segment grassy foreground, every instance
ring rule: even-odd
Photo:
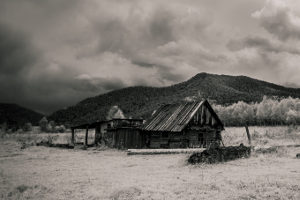
[[[111,149],[101,150],[92,147],[85,151],[78,149],[65,149],[31,146],[24,146],[23,142],[32,142],[31,140],[49,139],[49,135],[20,135],[3,136],[0,142],[0,199],[176,199],[296,199],[300,199],[300,159],[295,159],[296,153],[300,153],[300,147],[282,147],[278,151],[265,154],[255,153],[248,159],[242,159],[214,165],[188,165],[186,161],[189,155],[185,154],[165,155],[143,155],[127,156],[126,152]],[[282,127],[250,127],[254,146],[264,147],[283,145],[300,144],[300,128]],[[248,144],[244,128],[227,128],[223,135],[225,145]],[[68,141],[69,134],[61,134],[52,138],[54,142],[63,142]],[[91,134],[90,142],[93,139]]]

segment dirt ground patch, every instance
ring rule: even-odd
[[[300,160],[295,158],[296,153],[300,151],[299,147],[288,148],[284,157],[276,154],[258,154],[246,159],[241,159],[214,165],[187,165],[188,154],[154,155],[143,155],[127,156],[125,151],[110,150],[98,151],[92,148],[85,151],[78,149],[65,149],[36,146],[21,149],[17,142],[3,140],[0,144],[0,199],[131,199],[260,199],[300,199]]]

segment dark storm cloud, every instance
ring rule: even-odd
[[[25,77],[28,71],[37,62],[39,54],[37,52],[35,48],[30,45],[30,40],[28,36],[24,34],[18,33],[7,26],[0,23],[0,91],[1,93],[0,98],[0,102],[9,102],[14,101],[17,99],[21,99],[24,94],[23,92]]]
[[[248,36],[248,37],[238,40],[230,40],[227,45],[228,49],[232,51],[237,51],[246,48],[256,48],[266,52],[282,53],[299,54],[300,54],[300,49],[286,45],[285,44],[285,43],[278,42],[274,42],[266,38],[264,38],[257,36]]]
[[[77,71],[69,72],[68,67],[59,66],[59,69],[52,70],[54,69],[47,67],[52,64],[43,61],[43,54],[38,51],[31,43],[30,37],[23,33],[16,31],[5,25],[0,25],[0,102],[13,102],[35,109],[35,110],[48,113],[49,112],[80,100],[84,97],[87,97],[95,93],[101,93],[127,86],[119,79],[115,78],[103,78],[78,75]]]
[[[36,62],[38,58],[38,54],[36,50],[31,46],[29,41],[30,39],[29,37],[23,34],[20,34],[15,31],[11,30],[7,25],[0,24],[0,71],[2,76],[7,75],[17,75],[25,69],[29,67]]]
[[[151,63],[149,63],[141,61],[132,61],[132,64],[134,64],[142,67],[151,68],[155,66],[155,64]]]
[[[271,0],[273,1],[268,0],[265,5],[264,8],[259,11],[255,12],[252,16],[260,21],[261,26],[262,26],[270,33],[276,35],[279,39],[283,40],[292,39],[300,39],[300,17],[295,14],[294,13],[288,5],[288,1],[276,0]]]
[[[157,80],[162,84],[167,84],[176,83],[187,78],[190,75],[184,75],[181,70],[173,70],[182,62],[201,62],[202,59],[209,62],[212,62],[221,58],[214,53],[209,52],[203,45],[199,44],[198,38],[203,30],[207,28],[211,23],[210,19],[201,16],[197,10],[184,6],[181,7],[172,5],[167,7],[157,4],[147,9],[143,7],[132,5],[129,13],[116,15],[110,13],[96,20],[92,20],[92,27],[95,32],[95,41],[98,46],[90,48],[90,51],[81,52],[78,58],[94,58],[102,54],[109,52],[123,58],[128,60],[132,64],[138,67],[145,68],[151,68],[156,71]],[[140,83],[137,79],[135,83]],[[130,73],[131,69],[127,72]],[[191,38],[186,38],[188,36]]]
[[[13,102],[48,113],[57,109],[74,104],[82,99],[127,86],[141,85],[154,86],[166,86],[186,80],[199,72],[249,75],[255,77],[278,83],[289,82],[299,84],[299,49],[298,26],[299,18],[296,14],[296,8],[292,10],[297,1],[289,0],[282,4],[276,3],[269,7],[270,1],[265,2],[260,0],[244,1],[237,0],[221,1],[214,0],[206,1],[197,1],[193,0],[183,1],[177,0],[171,1],[148,1],[144,0],[104,1],[92,0],[88,1],[72,0],[24,0],[20,1],[12,0],[2,0],[0,4],[0,24],[5,24],[0,27],[0,101]]]
[[[287,82],[288,83],[284,83],[283,86],[293,88],[300,88],[300,84],[291,83]]]
[[[40,76],[29,80],[26,86],[23,90],[26,95],[22,101],[28,106],[40,111],[47,113],[64,107],[69,106],[85,98],[98,94],[125,87],[124,83],[120,80],[114,78],[110,79],[91,77],[85,74],[83,75],[79,75],[74,77],[73,74],[67,75],[68,71],[61,71],[61,73],[56,74],[52,76],[46,75]]]
[[[83,74],[78,76],[77,76],[71,84],[71,87],[76,91],[81,91],[100,92],[114,90],[122,88],[126,86],[126,85],[122,80],[114,78],[110,79],[106,79],[97,77],[90,77],[89,75]]]
[[[165,9],[161,7],[155,7],[155,9],[151,10],[149,16],[145,15],[139,16],[135,16],[139,14],[129,13],[126,17],[122,17],[110,16],[111,15],[106,16],[105,20],[97,19],[92,21],[92,25],[96,35],[98,43],[98,47],[93,54],[93,51],[90,55],[94,56],[96,52],[97,54],[109,51],[109,52],[118,53],[130,59],[134,57],[138,52],[136,51],[143,51],[148,50],[167,43],[173,40],[176,38],[175,34],[176,30],[174,30],[173,23],[176,18],[176,14],[171,10]],[[89,56],[89,53],[84,55]]]
[[[166,81],[171,81],[175,83],[181,81],[185,80],[185,75],[181,73],[173,73],[172,71],[172,67],[163,65],[158,65],[153,63],[149,63],[141,61],[133,61],[132,63],[138,66],[148,68],[156,68],[158,71],[159,75],[156,75],[159,77],[158,80],[162,85],[166,85]],[[138,79],[137,84],[146,85],[150,85],[143,81],[139,80]]]
[[[170,71],[172,69],[168,69],[167,68],[160,70],[160,78],[159,80],[163,83],[167,80],[175,82],[173,83],[184,81],[185,79],[185,74],[176,73],[176,72],[174,73]]]
[[[172,25],[172,20],[176,17],[171,12],[166,9],[160,8],[154,11],[153,18],[150,20],[149,27],[152,38],[152,40],[156,42],[156,44],[161,45],[159,44],[164,44],[168,42],[173,41],[175,38],[174,32]]]

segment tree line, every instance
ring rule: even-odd
[[[225,125],[226,126],[233,126],[256,125],[300,125],[300,98],[287,98],[279,99],[275,97],[268,97],[264,96],[262,101],[259,103],[251,103],[249,104],[242,101],[233,104],[228,106],[218,105],[213,105],[216,112]]]

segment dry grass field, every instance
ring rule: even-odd
[[[53,148],[33,145],[38,141],[51,139],[53,143],[65,143],[69,141],[70,134],[17,134],[13,135],[3,135],[0,139],[0,199],[125,199],[230,199],[300,199],[300,159],[296,159],[296,154],[300,152],[300,147],[280,147],[275,151],[264,154],[254,152],[250,158],[236,160],[225,163],[210,165],[206,164],[192,165],[187,164],[188,154],[155,155],[140,155],[128,156],[126,152],[110,149],[103,149],[89,148],[89,150]],[[300,144],[300,127],[250,127],[253,143],[257,147],[283,146]],[[238,145],[242,143],[247,144],[245,128],[227,128],[223,135],[225,145]],[[83,140],[83,133],[79,133],[77,140]],[[89,142],[93,142],[93,135],[90,134]]]

